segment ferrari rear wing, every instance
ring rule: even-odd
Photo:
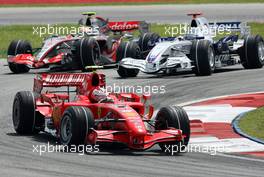
[[[80,73],[82,74],[76,73],[71,74],[65,73],[58,73],[54,74],[45,74],[37,75],[34,79],[34,86],[33,91],[36,92],[40,93],[42,91],[43,87],[64,87],[62,86],[71,87],[75,87],[84,88],[84,86],[87,90],[90,86],[91,87],[92,78],[94,75],[98,75],[99,81],[99,85],[101,86],[105,86],[105,78],[104,74],[90,73]]]
[[[115,21],[117,22],[111,21],[113,22],[108,22],[108,26],[112,31],[117,32],[129,31],[138,30],[142,33],[145,33],[149,31],[149,24],[144,21]]]
[[[250,25],[249,27],[246,22],[216,22],[214,23],[209,23],[210,27],[214,29],[217,29],[223,31],[223,30],[225,31],[236,32],[240,32],[242,35],[246,35],[251,33]]]

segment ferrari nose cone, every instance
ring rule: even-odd
[[[129,132],[134,136],[140,136],[148,134],[147,133],[147,129],[146,131],[145,125],[142,121],[141,119],[136,119],[128,121],[128,125],[131,131]]]

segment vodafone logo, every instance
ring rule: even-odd
[[[139,22],[135,22],[137,21],[133,22],[109,22],[109,28],[110,26],[111,30],[116,31],[124,31],[129,30],[138,29],[139,25]]]

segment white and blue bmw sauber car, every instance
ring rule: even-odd
[[[153,47],[149,52],[145,59],[124,58],[120,61],[117,72],[122,77],[135,77],[141,71],[148,74],[153,74],[163,72],[167,74],[173,73],[179,71],[192,71],[197,75],[203,76],[212,74],[216,68],[241,63],[245,69],[261,68],[264,64],[264,45],[263,38],[259,35],[254,36],[250,35],[249,28],[245,23],[238,22],[209,24],[206,18],[197,16],[202,14],[195,14],[191,14],[193,17],[190,27],[182,37],[170,38],[161,38],[153,44],[149,41],[149,45]],[[225,28],[225,30],[239,31],[241,35],[231,34],[216,41],[214,41],[214,30],[217,30],[221,26]]]

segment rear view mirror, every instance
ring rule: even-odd
[[[143,94],[142,97],[144,101],[145,104],[148,100],[152,99],[151,98],[151,95],[149,94]]]
[[[148,119],[151,119],[154,113],[154,107],[151,105],[150,105],[147,113],[146,116]]]
[[[152,118],[154,112],[154,108],[152,104],[151,103],[151,95],[149,94],[143,94],[142,96],[143,102],[145,106],[144,117],[149,118],[147,119],[151,119],[151,116]]]

